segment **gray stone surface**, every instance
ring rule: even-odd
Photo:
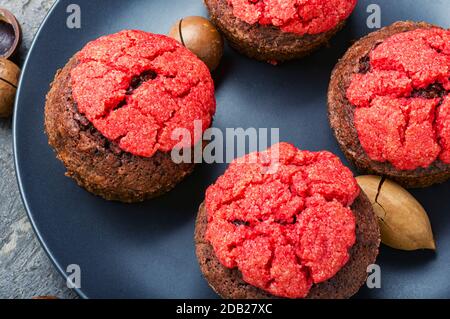
[[[12,149],[12,143],[11,120],[0,119],[0,298],[30,298],[34,296],[52,295],[61,298],[76,298],[75,293],[66,287],[65,282],[52,265],[39,243],[27,218],[19,193],[15,176]],[[14,13],[22,26],[23,34],[23,41],[19,61],[22,62],[30,46],[34,35],[43,19],[55,0],[0,0],[0,7],[6,8]]]

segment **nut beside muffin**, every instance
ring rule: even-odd
[[[253,299],[282,297],[289,298],[347,298],[355,294],[364,283],[367,276],[367,266],[375,262],[380,241],[378,223],[370,202],[360,189],[350,170],[344,167],[338,158],[329,152],[314,152],[301,151],[286,143],[280,143],[263,152],[250,154],[232,163],[224,174],[207,190],[204,204],[200,207],[196,224],[195,237],[196,251],[201,270],[211,287],[222,297],[237,299],[248,298]]]
[[[450,176],[450,52],[449,31],[429,24],[405,21],[397,23],[372,33],[356,42],[339,62],[332,74],[328,95],[329,118],[332,129],[345,155],[363,172],[387,177],[406,187],[425,187],[447,180]]]
[[[211,19],[224,34],[231,45],[240,52],[252,58],[273,63],[286,61],[306,56],[328,42],[344,25],[346,20],[355,7],[357,0],[338,0],[314,1],[314,3],[307,3],[295,0],[279,1],[259,0],[255,1],[239,0],[205,0]]]
[[[139,31],[123,31],[118,33],[100,38],[88,44],[68,62],[66,66],[58,72],[48,94],[45,109],[45,128],[51,146],[55,149],[57,156],[67,168],[67,174],[88,190],[107,199],[128,202],[140,201],[160,195],[170,190],[194,169],[192,163],[175,164],[171,158],[171,150],[180,146],[180,141],[171,137],[175,129],[184,129],[193,134],[195,120],[201,121],[203,131],[210,127],[215,109],[214,85],[208,67],[178,42],[165,36]],[[200,141],[192,140],[182,146],[188,149]]]

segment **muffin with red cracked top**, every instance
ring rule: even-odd
[[[407,187],[424,187],[447,180],[450,175],[450,31],[424,23],[406,22],[399,22],[371,34],[355,43],[337,65],[332,75],[328,96],[329,114],[330,122],[339,143],[346,155],[361,171],[389,177]]]
[[[67,168],[67,174],[88,190],[107,199],[128,202],[140,201],[163,194],[171,189],[193,170],[193,163],[176,164],[172,161],[170,152],[174,149],[180,152],[201,141],[195,140],[199,134],[194,134],[194,121],[202,124],[203,131],[210,127],[215,110],[214,86],[209,70],[203,62],[176,41],[165,36],[139,31],[123,31],[118,33],[102,37],[89,43],[69,61],[67,65],[57,73],[47,97],[45,112],[45,128],[51,146],[55,149],[57,156]],[[177,129],[182,129],[192,135],[190,140],[177,135]]]
[[[350,170],[343,166],[339,159],[329,152],[315,152],[301,151],[286,143],[280,143],[263,152],[251,154],[234,161],[216,183],[208,188],[204,202],[201,206],[197,217],[195,238],[197,255],[201,269],[211,287],[224,298],[348,298],[357,292],[367,277],[367,266],[375,262],[380,241],[377,220],[367,197],[360,189]]]
[[[252,58],[273,63],[300,58],[310,53],[326,43],[344,26],[345,22],[355,7],[357,0],[287,0],[283,1],[275,0],[205,0],[211,19],[220,29],[233,47],[242,53]]]

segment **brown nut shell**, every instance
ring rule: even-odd
[[[431,225],[427,214],[421,204],[405,189],[396,183],[378,176],[370,175],[365,176],[360,176],[356,178],[362,190],[366,193],[372,204],[375,212],[379,219],[382,242],[386,245],[396,249],[411,251],[411,250],[426,249],[436,250],[436,245],[433,236]]]
[[[173,25],[168,35],[180,42],[187,48],[201,59],[208,67],[212,71],[218,67],[223,54],[224,44],[222,36],[214,25],[206,18],[198,16],[192,16],[181,19]]]
[[[20,69],[17,65],[10,61],[4,58],[0,58],[0,117],[8,117],[12,114],[15,97],[18,83],[20,75]]]
[[[19,48],[22,36],[20,25],[15,17],[9,10],[0,7],[0,56],[4,58],[9,58],[15,54]]]

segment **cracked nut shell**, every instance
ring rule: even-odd
[[[15,97],[20,74],[20,70],[18,66],[12,62],[4,58],[0,58],[0,117],[4,118],[8,117],[12,114]]]
[[[5,58],[9,58],[15,55],[20,45],[21,39],[22,38],[20,25],[15,17],[9,10],[0,7],[0,56]]]
[[[187,48],[201,59],[208,67],[213,72],[218,66],[223,54],[224,44],[222,36],[214,25],[206,18],[198,16],[189,16],[191,17],[186,17],[176,22],[172,27],[168,35],[180,42]]]
[[[399,185],[387,179],[372,175],[360,176],[356,178],[362,190],[366,193],[372,204],[375,212],[379,219],[382,242],[386,245],[396,249],[405,250],[431,249],[435,251],[436,247],[432,230],[428,216],[421,204],[407,191]]]

